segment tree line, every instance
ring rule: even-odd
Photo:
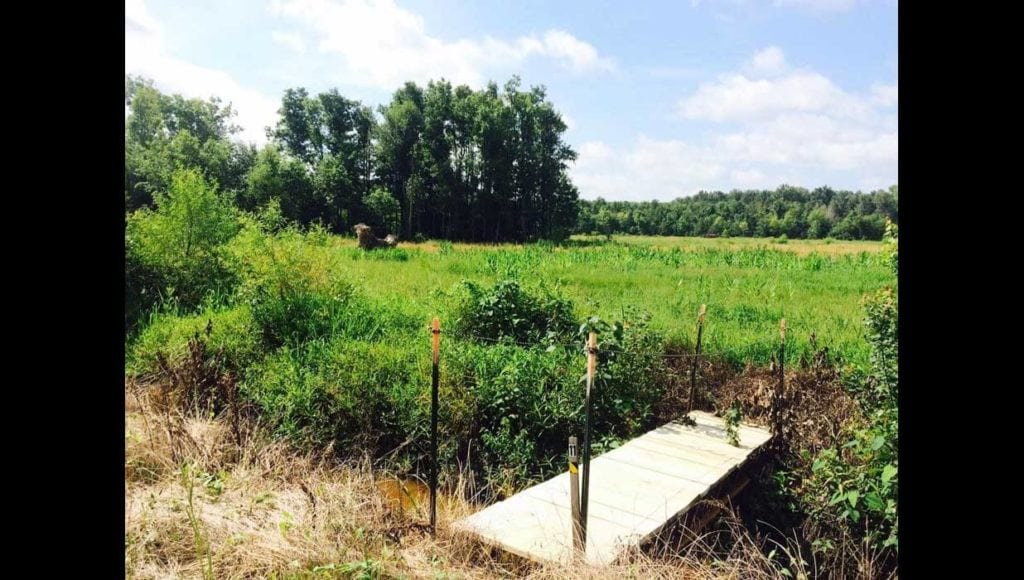
[[[823,238],[881,240],[885,232],[886,219],[898,224],[898,185],[865,194],[822,187],[812,190],[785,185],[773,190],[756,190],[723,192],[701,192],[694,196],[667,202],[650,201],[644,202],[581,200],[576,232],[582,233],[693,236],[737,236],[806,238],[819,239]]]
[[[145,79],[129,76],[126,80],[125,198],[128,211],[152,205],[155,192],[166,191],[176,169],[197,168],[241,209],[254,210],[276,201],[284,217],[304,225],[319,223],[335,232],[349,232],[360,221],[374,226],[378,234],[394,233],[407,240],[419,237],[491,242],[565,238],[576,225],[578,192],[567,175],[568,165],[577,155],[562,139],[566,125],[540,86],[522,90],[516,76],[500,89],[494,82],[476,91],[444,81],[430,81],[425,88],[409,82],[395,92],[390,103],[374,110],[333,90],[313,96],[302,88],[285,90],[277,124],[266,131],[270,142],[260,150],[232,139],[240,129],[231,123],[234,112],[215,98],[207,101],[164,95]]]
[[[784,186],[777,190],[701,194],[669,203],[582,201],[567,172],[577,153],[562,139],[567,127],[541,86],[523,90],[517,76],[500,88],[492,82],[479,91],[443,80],[420,86],[409,81],[394,93],[390,102],[374,109],[335,90],[313,95],[302,87],[285,90],[276,124],[266,128],[268,143],[260,148],[236,140],[240,128],[232,122],[236,112],[217,98],[204,100],[164,94],[143,77],[125,76],[125,210],[151,207],[182,170],[195,170],[236,207],[250,212],[275,204],[284,218],[304,226],[317,223],[334,232],[351,234],[354,224],[368,223],[380,237],[391,232],[403,239],[427,238],[485,242],[559,240],[573,233],[625,233],[655,235],[750,235],[881,239],[886,216],[896,222],[896,190],[864,195],[822,188],[812,191]]]

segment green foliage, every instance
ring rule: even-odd
[[[338,338],[330,341],[315,340],[296,347],[285,347],[251,369],[242,387],[244,392],[258,404],[265,418],[281,435],[306,448],[324,448],[332,443],[337,450],[364,449],[376,454],[390,451],[414,434],[422,435],[428,422],[429,398],[424,399],[424,385],[430,381],[415,350],[398,348],[393,344],[365,342]]]
[[[376,235],[383,233],[397,233],[401,216],[401,209],[397,199],[386,190],[382,188],[374,188],[364,199],[364,204],[372,217],[370,226],[376,226]]]
[[[441,465],[471,465],[495,488],[510,491],[562,471],[567,436],[582,434],[586,336],[598,332],[599,367],[594,388],[595,454],[652,427],[655,406],[666,393],[665,345],[692,342],[692,318],[679,316],[709,303],[703,352],[739,362],[767,363],[778,350],[773,330],[783,310],[791,321],[794,363],[811,331],[858,371],[847,374],[847,384],[863,414],[842,431],[842,440],[808,458],[806,472],[784,471],[786,485],[797,490],[795,504],[819,522],[861,531],[866,519],[876,544],[896,547],[897,439],[897,303],[892,291],[866,302],[868,343],[861,341],[857,298],[867,290],[891,283],[898,267],[896,190],[866,194],[781,187],[773,192],[706,193],[668,203],[581,201],[565,170],[576,154],[561,140],[565,125],[541,89],[521,90],[518,80],[476,91],[444,82],[403,86],[380,112],[380,124],[369,108],[331,92],[313,96],[300,89],[286,92],[273,143],[259,151],[230,141],[232,111],[218,102],[162,95],[147,82],[126,78],[125,208],[127,374],[155,371],[157,352],[180,357],[195,336],[241,381],[242,392],[278,434],[311,449],[332,448],[345,457],[364,451],[401,469],[425,474],[430,374],[425,322],[438,313],[445,324],[441,380]],[[539,243],[513,247],[455,246],[446,238],[479,241],[561,239],[573,229],[604,234],[757,235],[768,240],[647,240],[621,236],[614,242]],[[351,233],[352,224],[367,221],[409,239],[442,239],[435,254],[428,247],[364,253],[329,232]],[[199,480],[214,497],[223,489],[223,477],[206,474]],[[879,239],[885,231],[885,253],[869,242],[836,244],[835,239]],[[358,574],[373,563],[343,564],[342,573]],[[579,324],[575,304],[595,315]],[[735,406],[725,413],[730,426],[741,420]],[[802,237],[826,238],[808,252]],[[529,276],[551,286],[521,284]]]
[[[126,364],[126,371],[137,373],[153,372],[157,370],[157,354],[162,353],[172,361],[186,355],[189,340],[198,335],[208,352],[222,352],[227,369],[238,372],[257,360],[260,355],[259,334],[249,308],[243,305],[227,308],[208,307],[199,313],[183,316],[172,312],[155,314],[133,343]]]
[[[887,220],[886,225],[885,236],[883,239],[889,257],[889,261],[894,273],[898,274],[898,225],[890,220]]]
[[[208,184],[197,169],[175,171],[168,193],[156,193],[156,210],[141,209],[128,216],[125,233],[126,271],[126,312],[135,318],[126,321],[126,327],[162,300],[170,299],[184,309],[194,308],[211,294],[224,295],[231,293],[237,281],[224,250],[225,244],[235,236],[240,226],[236,210],[217,191],[216,184]]]
[[[256,216],[240,216],[241,230],[219,249],[239,283],[236,290],[206,301],[198,313],[171,307],[154,316],[129,346],[128,372],[151,371],[156,352],[179,353],[197,330],[208,351],[222,349],[245,395],[277,433],[311,449],[331,446],[344,456],[364,450],[402,471],[426,473],[425,440],[429,414],[429,335],[424,327],[431,316],[440,314],[445,332],[442,344],[440,457],[443,465],[471,465],[492,489],[510,491],[563,470],[566,437],[582,434],[586,334],[598,331],[599,363],[594,392],[594,450],[596,454],[653,427],[654,409],[666,389],[665,341],[692,342],[692,318],[682,327],[679,312],[696,311],[701,301],[710,304],[703,342],[706,354],[725,352],[739,360],[768,361],[778,350],[773,330],[783,307],[794,328],[829,328],[833,334],[821,333],[845,356],[857,359],[856,328],[845,341],[840,325],[859,311],[856,296],[862,286],[892,281],[882,256],[804,256],[773,249],[715,245],[664,250],[627,243],[478,247],[443,244],[440,253],[410,248],[401,261],[363,258],[350,241],[314,227],[305,232],[284,222],[272,202]],[[534,286],[511,277],[527,273],[554,283]],[[595,316],[579,321],[573,304],[584,304]],[[627,307],[631,303],[653,311],[653,316]],[[472,278],[474,291],[457,281]]]
[[[370,339],[380,335],[390,324],[397,328],[409,328],[409,318],[399,311],[377,309],[357,295],[342,253],[322,250],[324,234],[316,229],[304,234],[291,227],[272,234],[252,225],[244,231],[230,247],[240,267],[239,276],[243,281],[239,290],[239,298],[251,309],[253,318],[266,348],[271,350],[284,345],[298,346],[307,341],[342,336]]]
[[[563,448],[572,428],[577,422],[579,400],[573,397],[573,382],[566,379],[565,368],[572,357],[561,351],[552,353],[523,349],[510,344],[469,349],[454,361],[454,367],[463,369],[472,379],[464,386],[472,393],[480,426],[481,458],[486,478],[500,485],[513,486],[520,482],[532,480],[559,461],[555,449]]]
[[[654,405],[663,393],[658,377],[660,371],[661,337],[647,329],[644,315],[631,316],[626,322],[609,323],[596,317],[586,320],[572,343],[564,347],[528,348],[514,344],[462,343],[447,352],[445,375],[454,381],[452,391],[469,396],[458,405],[468,413],[458,422],[479,430],[481,447],[477,461],[482,464],[485,478],[500,488],[509,489],[550,476],[564,468],[564,449],[569,435],[581,436],[583,428],[586,356],[582,346],[591,328],[599,332],[599,356],[598,371],[593,389],[593,429],[606,444],[635,436],[651,427]],[[595,453],[600,452],[603,446],[595,442]]]
[[[584,346],[591,330],[598,334],[598,371],[595,383],[594,415],[595,429],[600,424],[602,433],[611,438],[626,438],[650,428],[654,405],[662,395],[662,378],[666,372],[662,355],[665,337],[649,328],[650,314],[631,308],[622,311],[623,321],[609,322],[595,316],[590,317],[578,330],[578,352],[585,356]]]
[[[740,442],[739,437],[739,426],[742,419],[742,410],[738,400],[734,400],[729,409],[725,412],[724,416],[726,428],[726,436],[729,443],[734,446],[739,446]]]
[[[312,571],[316,574],[324,574],[333,577],[339,574],[346,578],[350,578],[353,580],[375,580],[384,576],[384,566],[380,561],[369,558],[342,564],[331,564],[314,567]]]
[[[536,294],[526,291],[516,280],[506,279],[498,282],[491,288],[485,288],[475,282],[464,280],[461,285],[466,291],[454,322],[455,331],[464,337],[480,340],[496,340],[507,339],[514,342],[535,344],[545,340],[550,342],[563,340],[567,338],[574,326],[573,303],[555,295],[543,286]]]
[[[129,110],[125,123],[125,177],[126,209],[132,211],[139,208],[152,206],[154,193],[168,190],[174,172],[183,169],[196,169],[207,179],[219,183],[221,188],[233,194],[244,188],[245,175],[251,166],[255,151],[249,146],[229,140],[240,129],[229,122],[235,114],[230,105],[222,107],[219,99],[213,98],[208,101],[184,98],[179,95],[165,95],[156,90],[150,81],[128,75],[125,80],[125,103]]]
[[[245,190],[239,194],[239,206],[248,210],[266,207],[271,202],[276,203],[282,216],[295,224],[308,224],[325,216],[328,203],[322,191],[315,189],[313,181],[306,167],[301,160],[287,155],[279,150],[276,146],[271,145],[262,149],[256,157],[254,165],[248,176]]]
[[[898,220],[896,189],[866,193],[833,190],[824,186],[811,191],[784,185],[773,191],[765,190],[734,191],[727,194],[720,192],[702,192],[697,195],[668,202],[645,202],[607,201],[603,199],[579,201],[579,215],[574,232],[580,233],[600,233],[610,239],[613,234],[696,236],[742,236],[775,237],[785,235],[790,239],[813,238],[865,239],[878,240],[882,238],[885,219]]]
[[[868,539],[877,546],[898,549],[898,512],[898,311],[896,299],[891,290],[885,289],[866,301],[866,324],[872,352],[870,368],[865,372],[853,372],[847,379],[849,387],[855,395],[864,415],[864,420],[848,428],[844,435],[846,440],[842,445],[822,450],[814,460],[810,474],[805,480],[801,500],[812,517],[835,525],[848,526],[855,532],[867,529]]]

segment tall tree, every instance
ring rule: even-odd
[[[128,112],[125,122],[125,197],[128,210],[152,206],[155,192],[168,191],[172,174],[179,169],[198,169],[207,180],[215,182],[221,190],[236,194],[244,188],[246,172],[251,168],[255,153],[252,147],[232,140],[240,129],[230,121],[236,115],[230,104],[225,105],[216,97],[206,100],[185,98],[180,95],[164,95],[149,80],[129,75],[125,81],[125,102]]]

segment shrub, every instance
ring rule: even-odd
[[[353,260],[389,261],[400,262],[405,262],[409,260],[409,252],[403,248],[390,248],[385,251],[373,251],[369,252],[359,249],[354,248],[349,250],[349,254]]]
[[[624,312],[625,321],[609,323],[593,316],[578,329],[577,353],[583,357],[586,352],[584,346],[591,329],[598,333],[598,360],[594,404],[594,430],[611,440],[631,437],[653,427],[654,406],[662,397],[664,390],[663,379],[667,371],[662,357],[664,337],[649,329],[650,314],[628,309]]]
[[[454,326],[456,333],[464,337],[485,341],[507,339],[515,342],[537,344],[544,340],[563,341],[569,337],[575,326],[572,301],[557,296],[542,286],[536,293],[527,292],[516,280],[507,279],[497,282],[492,288],[484,288],[473,281],[462,281],[466,293],[457,308]]]
[[[619,440],[635,436],[652,426],[654,405],[663,393],[658,379],[661,349],[660,337],[646,329],[646,317],[638,316],[628,322],[611,324],[592,318],[579,328],[574,340],[562,346],[524,348],[514,344],[479,344],[458,342],[447,349],[445,375],[454,380],[453,391],[469,395],[457,406],[466,412],[462,421],[468,426],[455,432],[460,448],[471,447],[477,451],[473,460],[487,481],[500,490],[506,491],[555,474],[564,468],[564,454],[569,434],[583,437],[586,357],[582,347],[590,328],[599,331],[599,363],[593,394],[593,451],[595,455],[615,445]]]
[[[257,359],[260,354],[258,332],[250,310],[245,306],[218,309],[208,308],[194,315],[180,316],[169,313],[155,315],[133,344],[126,362],[126,370],[135,374],[153,372],[158,369],[158,355],[162,354],[170,360],[178,359],[187,353],[188,341],[198,334],[207,351],[221,353],[228,370],[239,372]]]
[[[822,450],[815,458],[809,476],[805,479],[801,499],[808,513],[823,525],[848,527],[854,533],[867,531],[867,539],[876,547],[898,549],[897,497],[898,493],[898,311],[896,299],[891,290],[885,289],[866,301],[866,324],[872,352],[870,366],[866,371],[856,371],[848,374],[847,381],[864,414],[865,420],[846,428],[841,438],[845,440],[842,445]]]
[[[126,266],[126,309],[134,319],[125,321],[130,326],[141,315],[163,299],[171,298],[186,310],[196,307],[210,294],[228,295],[237,283],[224,250],[225,244],[237,234],[240,224],[236,211],[218,192],[216,185],[207,183],[199,171],[187,169],[174,172],[168,193],[155,193],[156,210],[140,209],[128,217],[125,234]]]
[[[580,361],[564,350],[549,352],[538,349],[527,350],[514,345],[468,346],[446,357],[452,360],[447,371],[455,376],[468,377],[461,389],[471,393],[476,413],[477,433],[466,433],[467,437],[479,437],[478,464],[489,482],[506,488],[526,482],[542,475],[555,463],[561,465],[559,451],[563,451],[569,434],[577,424],[582,399],[572,396],[579,393],[574,380],[579,374],[566,372],[571,360]]]
[[[884,243],[885,249],[888,255],[889,263],[894,273],[898,273],[898,226],[890,220],[886,220]]]
[[[339,339],[332,341],[313,341],[297,347],[285,347],[252,369],[242,386],[243,391],[262,408],[263,416],[281,435],[306,448],[322,448],[332,444],[337,451],[348,454],[363,449],[377,456],[393,450],[408,439],[421,441],[428,425],[429,399],[429,376],[416,349],[402,349],[393,344],[371,343]]]
[[[337,254],[308,243],[305,236],[291,226],[275,234],[268,234],[255,227],[248,227],[231,248],[242,265],[240,296],[249,307],[267,349],[274,349],[286,344],[295,346],[312,339],[330,337],[352,322],[345,317],[354,308],[355,296],[354,286],[348,281]]]

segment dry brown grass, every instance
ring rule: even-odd
[[[154,390],[129,383],[126,387],[125,522],[125,575],[130,578],[396,577],[423,578],[781,578],[787,551],[797,560],[807,560],[791,577],[815,577],[821,575],[796,541],[775,547],[769,539],[753,537],[732,515],[720,519],[714,529],[686,547],[677,545],[678,535],[669,534],[622,563],[606,568],[539,566],[502,553],[449,530],[447,524],[480,508],[464,500],[464,480],[438,499],[438,537],[430,537],[423,486],[411,483],[400,496],[395,496],[396,479],[371,468],[369,461],[340,464],[301,454],[265,436],[257,423],[247,424],[240,446],[225,419],[188,417],[155,404]],[[775,548],[773,559],[765,555]]]

